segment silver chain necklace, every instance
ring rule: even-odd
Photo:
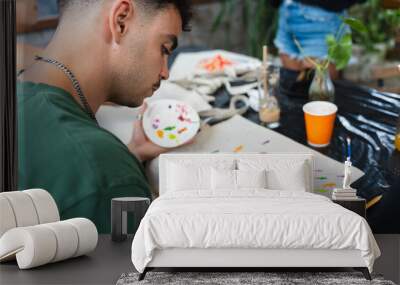
[[[72,72],[62,63],[57,61],[57,60],[45,58],[39,56],[35,56],[35,60],[45,62],[52,64],[53,64],[66,74],[69,79],[71,80],[73,87],[77,93],[82,104],[85,112],[97,123],[97,121],[93,112],[85,96],[84,95],[82,90],[78,81]]]

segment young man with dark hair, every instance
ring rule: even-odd
[[[144,133],[140,121],[133,122],[135,131],[127,147],[112,134],[98,126],[94,114],[105,101],[131,107],[142,106],[141,115],[146,107],[143,101],[159,87],[161,80],[168,78],[167,57],[177,45],[177,38],[183,30],[187,30],[190,16],[187,0],[60,0],[60,23],[51,41],[42,54],[19,76],[18,93],[19,189],[44,188],[52,194],[56,201],[63,219],[74,217],[86,217],[93,221],[100,232],[110,232],[110,201],[112,197],[129,196],[150,197],[150,191],[141,162],[155,157],[166,150],[149,142]]]

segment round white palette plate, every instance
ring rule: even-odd
[[[189,105],[184,102],[170,99],[164,99],[160,100],[157,100],[150,103],[143,116],[143,128],[146,135],[152,142],[162,147],[170,148],[179,146],[189,141],[196,135],[200,125],[200,119],[198,113]]]

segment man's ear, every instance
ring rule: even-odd
[[[112,41],[119,44],[123,36],[127,33],[128,27],[128,22],[133,18],[134,14],[134,7],[131,0],[116,0],[112,6],[110,11],[109,18],[109,25],[112,38]]]

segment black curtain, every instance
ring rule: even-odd
[[[1,135],[0,144],[0,192],[5,191],[13,191],[17,190],[17,166],[16,121],[16,46],[16,15],[15,0],[0,0],[0,131]]]

